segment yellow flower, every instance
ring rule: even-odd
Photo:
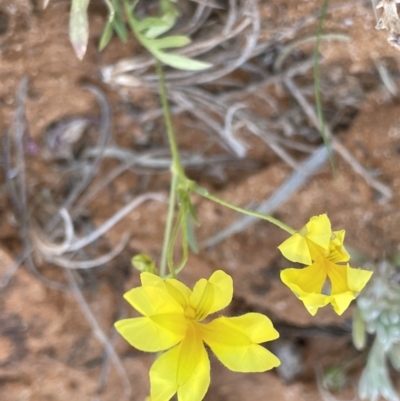
[[[219,317],[208,323],[202,322],[207,316],[224,308],[231,302],[233,291],[232,277],[219,270],[212,274],[209,280],[201,279],[195,284],[193,291],[176,279],[163,280],[158,276],[145,272],[140,275],[142,286],[129,291],[123,296],[143,317],[120,320],[115,325],[116,329],[131,345],[140,350],[150,352],[167,351],[157,358],[150,370],[151,401],[168,401],[176,392],[180,401],[201,401],[206,394],[210,381],[210,365],[204,342],[208,345],[222,363],[231,370],[239,372],[261,372],[279,366],[280,362],[278,358],[259,344],[280,337],[271,322],[266,316],[256,313],[250,313],[237,317]]]
[[[346,310],[351,302],[364,287],[371,277],[372,272],[350,267],[348,263],[344,265],[338,263],[347,262],[350,258],[343,245],[345,234],[344,230],[332,232],[329,218],[325,214],[312,217],[305,227],[285,241],[278,247],[286,258],[294,262],[305,263],[307,267],[300,269],[291,268],[281,271],[282,282],[287,285],[304,304],[310,314],[315,315],[319,308],[331,303],[336,313],[340,315]],[[328,277],[330,282],[330,289],[324,289]]]

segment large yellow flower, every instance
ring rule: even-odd
[[[223,364],[231,370],[239,372],[262,372],[280,365],[279,359],[259,344],[280,337],[271,322],[266,316],[256,313],[250,313],[237,317],[219,317],[208,323],[202,322],[207,316],[224,308],[231,302],[233,291],[232,277],[219,270],[213,273],[209,280],[202,279],[195,284],[193,291],[176,279],[164,280],[157,276],[149,273],[141,273],[142,286],[129,291],[123,296],[143,317],[127,319],[116,322],[115,326],[117,330],[131,345],[140,350],[151,352],[167,351],[157,358],[150,370],[151,401],[168,401],[176,392],[180,401],[201,401],[206,393],[210,382],[210,365],[204,342],[208,345]]]
[[[345,230],[331,232],[331,224],[327,216],[323,215],[312,217],[305,227],[285,241],[278,247],[286,258],[294,262],[305,263],[307,267],[300,269],[291,268],[281,271],[282,282],[287,285],[304,304],[310,314],[315,315],[319,308],[331,303],[336,313],[340,315],[346,310],[351,302],[364,287],[371,277],[372,272],[351,267],[347,264],[339,264],[348,261],[350,257],[343,246]],[[329,277],[330,287],[325,283]]]

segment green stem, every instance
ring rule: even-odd
[[[175,199],[177,183],[177,175],[172,173],[172,180],[170,189],[169,202],[168,212],[164,235],[163,245],[161,258],[160,263],[160,270],[159,274],[161,278],[166,276],[167,262],[167,257],[171,235],[174,214],[175,204]]]
[[[277,219],[273,218],[272,216],[241,208],[230,203],[213,195],[211,195],[208,191],[203,188],[199,187],[196,184],[192,185],[192,190],[198,194],[206,198],[224,206],[240,213],[266,220],[292,235],[297,231],[287,225]]]
[[[160,276],[165,278],[168,262],[168,250],[174,245],[170,244],[175,207],[176,191],[180,178],[186,178],[181,164],[178,147],[175,138],[168,101],[166,88],[163,71],[161,63],[157,61],[157,72],[159,79],[159,85],[160,95],[169,143],[172,155],[171,172],[172,177],[171,182],[168,213],[164,236],[164,239],[160,264]],[[173,277],[175,272],[171,271]]]
[[[164,118],[167,130],[168,139],[171,151],[172,157],[172,161],[171,168],[172,174],[176,173],[182,177],[186,176],[182,167],[178,148],[175,137],[172,123],[170,111],[168,103],[167,94],[163,71],[161,63],[157,60],[157,73],[159,80],[160,96],[163,110]]]

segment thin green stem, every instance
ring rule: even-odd
[[[182,178],[186,178],[181,164],[178,147],[175,138],[168,101],[166,87],[161,63],[157,61],[157,72],[159,79],[159,85],[160,95],[167,132],[168,138],[172,156],[171,171],[172,178],[170,192],[168,213],[164,236],[164,239],[160,264],[160,276],[165,278],[168,262],[168,251],[173,244],[170,244],[173,221],[175,208],[176,192],[179,181]],[[174,275],[173,270],[170,274]]]
[[[167,257],[171,235],[173,223],[175,204],[175,200],[177,184],[177,175],[173,173],[172,176],[169,199],[169,203],[167,219],[164,234],[162,253],[160,263],[160,269],[159,273],[160,277],[165,277],[167,268]]]
[[[157,73],[159,80],[160,96],[163,110],[164,118],[167,130],[168,139],[171,151],[172,157],[172,163],[171,168],[172,174],[176,173],[184,178],[185,175],[181,163],[179,152],[174,133],[173,125],[172,124],[171,115],[168,103],[167,94],[163,71],[161,63],[157,60]]]
[[[199,187],[195,184],[192,187],[193,191],[202,196],[226,207],[236,211],[240,213],[255,217],[265,220],[277,226],[290,234],[294,234],[296,231],[289,226],[278,220],[269,215],[264,214],[242,208],[234,205],[222,199],[210,194],[208,191],[203,188]]]

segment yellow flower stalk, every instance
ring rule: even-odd
[[[115,326],[118,332],[134,347],[142,351],[153,352],[166,351],[157,358],[150,370],[151,401],[169,401],[176,392],[179,401],[201,401],[206,394],[210,381],[210,364],[204,343],[208,345],[222,363],[233,372],[262,372],[280,365],[279,359],[259,344],[276,339],[279,335],[268,318],[260,313],[250,313],[237,317],[219,317],[209,322],[203,322],[209,315],[226,307],[232,301],[233,289],[232,277],[219,270],[212,274],[209,280],[201,279],[195,284],[193,291],[176,279],[164,280],[157,276],[146,272],[140,274],[142,287],[135,288],[127,292],[124,297],[143,317],[126,319],[116,322]]]
[[[291,261],[305,264],[308,266],[301,269],[291,268],[281,271],[281,279],[295,294],[304,304],[310,314],[315,315],[320,307],[325,306],[330,303],[337,314],[341,315],[364,287],[370,279],[372,272],[365,270],[350,267],[347,262],[350,258],[343,245],[345,234],[344,230],[331,232],[331,224],[327,214],[312,217],[307,224],[278,247],[284,256]],[[330,289],[327,289],[327,277],[330,282]]]

